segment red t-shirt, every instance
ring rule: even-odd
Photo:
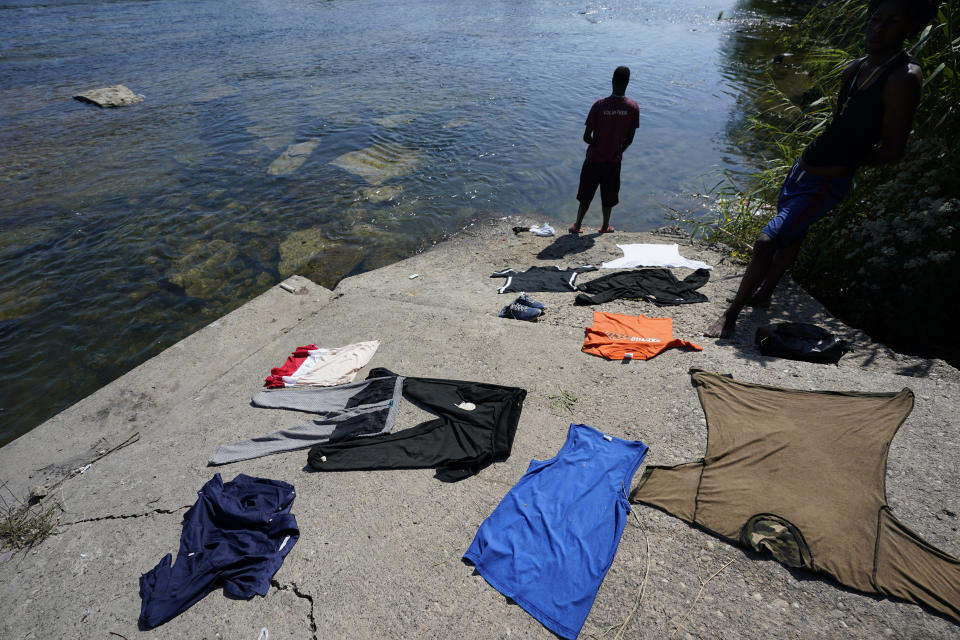
[[[596,101],[592,106],[585,123],[594,133],[594,142],[586,149],[586,160],[593,162],[620,162],[622,157],[622,144],[629,132],[639,127],[639,105],[630,98],[610,96]]]

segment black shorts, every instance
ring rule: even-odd
[[[585,161],[581,171],[577,199],[583,205],[589,206],[599,185],[601,192],[601,203],[604,208],[611,208],[619,203],[618,196],[620,185],[620,162],[597,162]]]

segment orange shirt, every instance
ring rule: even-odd
[[[686,347],[701,351],[701,346],[687,341],[673,338],[671,318],[650,318],[594,311],[594,325],[586,328],[586,335],[581,351],[612,360],[633,359],[649,359],[670,347]]]

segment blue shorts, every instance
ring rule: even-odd
[[[779,195],[777,214],[761,232],[776,240],[781,247],[786,247],[800,241],[806,234],[809,227],[828,213],[846,196],[851,187],[852,179],[848,177],[831,177],[814,174],[801,168],[797,162],[793,167],[787,177]]]

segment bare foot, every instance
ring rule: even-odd
[[[734,332],[736,324],[736,314],[729,318],[726,312],[718,317],[704,332],[704,336],[714,338],[728,338],[732,336]]]

